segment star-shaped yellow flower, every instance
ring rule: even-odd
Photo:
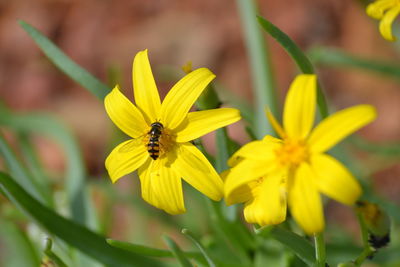
[[[206,158],[190,141],[219,128],[235,122],[241,118],[238,110],[229,108],[189,112],[191,107],[209,83],[214,79],[215,75],[205,68],[194,70],[181,79],[169,92],[162,103],[161,102],[151,69],[146,49],[136,55],[133,62],[133,82],[136,107],[120,92],[118,85],[105,97],[105,107],[109,116],[116,126],[132,138],[118,145],[110,154],[106,160],[105,164],[112,181],[116,182],[121,177],[138,169],[138,173],[141,183],[141,191],[143,199],[149,203],[171,214],[177,214],[185,212],[181,180],[182,179],[210,198],[217,201],[223,197],[223,182]]]
[[[386,40],[391,41],[395,41],[396,39],[392,33],[392,24],[395,19],[400,13],[400,0],[376,0],[376,1],[368,5],[366,11],[369,16],[376,19],[381,20],[379,28],[381,34]]]
[[[225,198],[228,205],[245,202],[244,216],[247,222],[262,225],[278,224],[284,221],[286,216],[287,203],[294,218],[307,234],[322,232],[324,225],[323,209],[320,197],[320,192],[342,203],[352,205],[361,194],[361,188],[355,179],[343,165],[332,157],[324,153],[342,139],[375,119],[376,115],[375,109],[368,105],[360,105],[342,110],[325,119],[312,130],[314,122],[316,105],[316,75],[299,75],[292,84],[286,98],[283,117],[283,128],[268,110],[266,115],[281,139],[266,135],[263,140],[250,142],[237,151],[230,159],[228,163],[232,168],[226,173],[225,188]]]

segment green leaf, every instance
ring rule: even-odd
[[[203,246],[188,229],[183,229],[182,232],[185,235],[198,247],[202,255],[203,255],[207,262],[209,267],[216,267],[216,265],[208,254],[204,247]]]
[[[238,0],[236,1],[244,33],[246,46],[250,61],[251,73],[254,90],[255,116],[254,123],[256,137],[261,138],[268,133],[273,132],[272,126],[269,123],[264,113],[265,108],[268,107],[276,117],[279,114],[278,109],[278,104],[275,84],[272,72],[272,68],[270,62],[270,57],[265,39],[264,39],[255,19],[257,11],[256,10],[256,0]]]
[[[179,247],[172,239],[165,235],[164,234],[163,238],[168,247],[170,248],[172,252],[175,257],[179,262],[182,267],[193,267],[193,266],[187,258],[183,251],[179,248]]]
[[[61,258],[52,251],[52,241],[49,237],[48,239],[47,237],[46,242],[44,253],[51,261],[55,263],[57,267],[67,267],[67,265],[63,262]]]
[[[400,143],[386,143],[380,144],[371,142],[366,140],[359,136],[353,135],[354,136],[350,137],[349,142],[354,145],[359,149],[362,150],[382,156],[391,157],[400,157]]]
[[[7,126],[17,131],[24,133],[34,133],[50,137],[54,139],[62,146],[66,156],[67,161],[67,165],[65,178],[67,195],[70,202],[70,207],[72,218],[83,225],[89,221],[88,211],[89,207],[85,186],[85,182],[86,172],[84,167],[80,149],[75,139],[68,129],[62,124],[52,117],[45,114],[36,113],[32,113],[24,115],[17,115],[8,110],[4,106],[0,106],[0,125]],[[21,185],[32,194],[28,187],[23,183],[18,180]],[[15,177],[19,179],[25,176],[16,173]]]
[[[368,59],[356,56],[345,52],[338,49],[321,47],[311,49],[308,54],[312,61],[316,64],[337,67],[345,67],[369,71],[395,78],[400,80],[400,64],[394,62],[390,62],[381,60]]]
[[[50,184],[51,184],[40,162],[37,152],[30,138],[29,134],[25,133],[19,133],[17,136],[19,148],[25,164],[30,173],[34,179],[39,185],[47,196],[48,195],[50,199],[52,194]],[[0,114],[1,117],[1,111]]]
[[[66,219],[44,206],[31,196],[7,174],[0,172],[0,186],[3,191],[10,200],[34,219],[49,232],[57,236],[61,239],[98,261],[107,265],[119,267],[122,266],[162,266],[159,262],[146,258],[140,254],[129,253],[123,250],[111,246],[106,242],[105,238],[72,221]]]
[[[0,136],[0,152],[3,156],[6,165],[10,171],[16,178],[19,183],[36,199],[42,203],[52,207],[52,200],[50,195],[46,195],[46,190],[41,188],[39,183],[36,182],[34,178],[27,170],[22,164],[1,133]],[[0,119],[4,118],[0,115]]]
[[[20,229],[15,223],[7,221],[5,218],[0,218],[0,225],[1,245],[2,255],[0,259],[0,265],[6,267],[36,267],[40,265],[40,260],[37,251],[25,232]]]
[[[129,243],[111,239],[107,239],[107,243],[108,243],[113,246],[119,248],[139,254],[151,257],[174,257],[174,255],[171,251],[162,249],[153,248],[141,245]],[[202,260],[202,256],[200,253],[196,252],[185,252],[183,253],[187,256],[185,257],[192,258],[198,260]]]
[[[256,229],[256,233],[260,236],[265,237],[271,237],[278,241],[287,247],[291,250],[303,261],[311,267],[315,262],[314,249],[310,242],[298,235],[292,232],[287,230],[280,226],[275,227],[264,227],[257,230]]]
[[[22,27],[31,37],[39,47],[52,63],[56,65],[59,69],[72,79],[83,87],[87,89],[98,98],[101,100],[109,93],[110,89],[109,87],[100,81],[87,71],[73,61],[64,53],[51,41],[35,28],[29,24],[21,20],[20,19],[19,23]]]
[[[314,74],[315,72],[313,67],[310,61],[297,45],[296,45],[294,41],[290,39],[288,35],[283,32],[277,27],[273,24],[261,16],[257,16],[259,22],[263,29],[271,35],[287,52],[297,64],[302,73],[307,74]],[[317,100],[321,116],[324,118],[328,116],[328,110],[326,102],[325,97],[321,88],[318,84],[318,91]]]

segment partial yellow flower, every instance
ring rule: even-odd
[[[368,5],[366,11],[369,16],[378,20],[381,20],[379,28],[381,34],[386,40],[391,41],[396,41],[396,37],[393,36],[392,31],[392,24],[400,12],[400,0],[376,0],[376,1]]]
[[[344,204],[352,205],[357,200],[361,193],[360,185],[347,169],[339,161],[324,153],[344,138],[372,121],[376,118],[376,111],[371,105],[360,105],[342,110],[325,119],[313,129],[316,105],[316,89],[317,83],[315,75],[299,75],[291,85],[286,98],[283,117],[283,126],[281,126],[270,112],[266,112],[269,120],[280,138],[276,138],[268,135],[261,140],[251,142],[242,147],[229,159],[228,163],[231,168],[226,174],[225,187],[225,198],[227,205],[245,202],[244,215],[247,222],[262,225],[278,224],[286,220],[286,210],[288,205],[294,218],[307,234],[318,233],[324,229],[324,218],[320,192]]]
[[[191,107],[209,83],[214,79],[215,75],[205,68],[200,68],[189,73],[173,86],[161,103],[148,58],[147,49],[136,54],[133,63],[133,83],[136,106],[129,101],[120,91],[118,85],[105,97],[105,107],[109,116],[116,126],[132,138],[118,145],[107,158],[105,164],[113,183],[125,175],[137,170],[141,183],[141,191],[143,199],[152,205],[171,214],[179,214],[185,212],[181,180],[182,179],[210,198],[217,201],[223,197],[223,182],[207,159],[190,141],[219,128],[235,122],[241,118],[238,110],[229,108],[189,112]]]

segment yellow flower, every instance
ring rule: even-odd
[[[215,75],[205,68],[194,70],[181,79],[169,92],[162,103],[161,102],[151,69],[146,49],[136,55],[133,62],[133,82],[136,107],[120,92],[118,85],[105,97],[105,107],[109,116],[116,126],[132,138],[118,145],[110,154],[106,160],[105,164],[113,183],[121,177],[138,169],[138,173],[141,183],[141,191],[143,199],[154,206],[171,214],[177,214],[185,212],[182,188],[182,179],[210,198],[217,201],[223,197],[223,182],[212,166],[205,157],[190,141],[219,128],[235,122],[241,118],[238,110],[229,108],[189,112],[191,107],[207,85],[214,79]]]
[[[323,209],[320,197],[320,192],[342,203],[352,205],[361,194],[361,188],[355,179],[343,165],[332,157],[324,153],[342,139],[375,119],[376,115],[375,109],[368,105],[360,105],[342,110],[324,120],[312,130],[315,115],[316,103],[316,75],[299,75],[292,84],[287,95],[285,105],[283,117],[283,127],[278,123],[271,113],[267,110],[267,116],[276,131],[279,135],[280,139],[268,135],[262,140],[250,142],[237,151],[227,163],[232,167],[226,174],[225,187],[225,198],[228,205],[245,202],[244,216],[247,222],[262,225],[278,224],[285,220],[287,203],[294,218],[307,234],[321,232],[324,227]]]
[[[381,20],[379,28],[381,34],[386,40],[390,41],[394,41],[397,39],[392,35],[392,31],[391,27],[394,20],[400,13],[400,0],[376,0],[376,1],[368,5],[366,11],[369,16],[376,19]]]

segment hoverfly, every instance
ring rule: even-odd
[[[149,140],[147,144],[147,150],[153,160],[155,160],[159,157],[160,153],[160,137],[164,128],[164,126],[159,122],[155,122],[151,124],[151,128],[149,132],[148,131],[149,139]]]

